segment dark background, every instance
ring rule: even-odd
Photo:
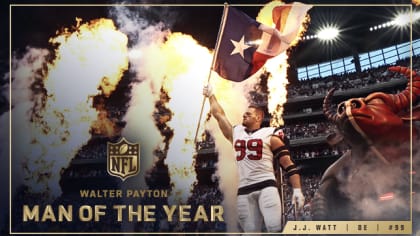
[[[376,6],[353,7],[349,6],[341,6],[329,7],[317,6],[310,10],[312,20],[306,34],[315,34],[316,27],[323,21],[328,22],[333,21],[340,22],[342,38],[338,44],[325,46],[314,40],[303,42],[293,48],[289,63],[296,67],[307,65],[352,55],[355,51],[360,53],[408,41],[409,39],[407,32],[392,32],[388,29],[370,32],[369,27],[389,21],[393,8],[402,8],[401,4],[410,4],[410,1],[377,0],[335,1],[328,0],[308,1],[303,0],[300,2],[311,4],[375,4]],[[112,4],[117,2],[111,1],[55,1],[51,0],[39,1],[5,1],[0,3],[0,33],[1,37],[0,60],[0,89],[9,83],[9,53],[23,53],[28,46],[46,48],[51,47],[46,39],[54,36],[56,31],[62,27],[70,27],[75,24],[75,17],[81,17],[84,22],[102,17],[109,17],[107,7],[91,6],[58,6],[62,4]],[[195,6],[195,4],[223,4],[225,0],[200,1],[188,0],[180,1],[133,1],[129,3],[174,4],[194,4],[194,6],[172,7],[168,8],[163,6],[151,9],[145,13],[149,19],[158,21],[162,12],[167,13],[166,21],[167,27],[174,32],[182,32],[191,35],[203,45],[209,48],[214,47],[223,7],[209,7]],[[252,17],[256,17],[260,7],[237,7]],[[4,192],[9,188],[7,179],[10,174],[6,171],[0,171],[0,177]],[[0,94],[0,115],[9,108],[4,94]],[[270,1],[228,1],[229,4],[253,4],[257,3],[262,5]],[[0,207],[3,215],[8,209],[8,200],[2,197]],[[412,39],[420,38],[420,33],[418,28],[413,28]],[[9,165],[7,156],[2,156],[0,164],[4,167]],[[31,3],[32,7],[11,7],[11,4],[19,5]],[[1,126],[2,135],[8,135],[8,127]],[[57,4],[57,6],[36,6],[37,3],[48,4]],[[0,222],[0,227],[8,230],[8,226]],[[379,7],[380,4],[392,4],[396,6],[387,6]],[[363,8],[369,8],[369,14],[361,12],[367,12]],[[10,22],[10,10],[13,14]],[[6,148],[3,144],[0,148]]]
[[[341,37],[340,42],[326,46],[321,44],[319,40],[312,40],[301,42],[293,49],[292,60],[297,67],[351,55],[355,52],[364,52],[409,40],[408,34],[396,33],[394,27],[371,32],[368,27],[390,21],[395,9],[409,9],[409,5],[405,7],[400,4],[410,4],[409,1],[372,0],[368,1],[347,1],[351,6],[339,6],[346,3],[346,1],[300,1],[305,3],[318,5],[310,10],[311,22],[306,34],[315,34],[317,29],[326,22],[337,22],[341,30]],[[48,43],[45,39],[54,35],[56,30],[64,26],[70,27],[75,24],[75,16],[79,17],[86,21],[102,17],[109,17],[107,7],[91,6],[87,7],[73,6],[38,6],[29,7],[12,7],[12,47],[13,51],[23,50],[27,46],[48,48]],[[191,35],[203,45],[209,48],[214,47],[222,13],[222,7],[206,7],[196,6],[200,4],[222,4],[226,1],[217,0],[213,1],[187,1],[137,1],[128,3],[175,4],[183,4],[191,6],[170,7],[160,6],[151,8],[143,13],[151,20],[162,20],[162,11],[165,15],[162,21],[174,32],[182,32]],[[260,7],[254,7],[238,6],[242,10],[252,17],[256,17]],[[256,4],[257,1],[228,1],[229,4]],[[89,1],[89,4],[111,4],[116,3],[109,1]],[[17,1],[13,4],[27,4],[36,5],[36,1]],[[419,38],[419,30],[413,27],[413,38]],[[1,14],[2,22],[8,22],[8,14]],[[44,1],[45,4],[51,3],[55,4],[64,3],[66,1]],[[83,1],[72,1],[66,3],[77,4],[87,4]],[[4,35],[8,35],[7,27],[1,27]],[[2,50],[0,54],[2,58],[7,55],[7,51]],[[257,3],[262,5],[271,1],[258,1]],[[354,4],[375,4],[361,7]],[[335,6],[327,6],[319,4],[335,4]],[[8,8],[2,7],[3,11]]]

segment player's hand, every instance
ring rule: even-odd
[[[207,97],[210,97],[214,95],[212,86],[209,84],[208,84],[204,86],[203,89],[203,95]]]
[[[305,200],[305,198],[300,188],[293,188],[292,203],[292,204],[296,204],[298,210],[299,208],[299,210],[303,209],[304,204]]]

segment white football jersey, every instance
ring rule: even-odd
[[[275,177],[273,169],[273,155],[271,151],[270,139],[276,130],[274,127],[263,127],[251,133],[247,133],[244,126],[238,125],[233,127],[233,146],[235,150],[239,174],[239,187],[243,187],[246,186],[270,179],[275,180]]]

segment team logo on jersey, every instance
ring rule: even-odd
[[[275,131],[277,136],[281,138],[283,141],[285,136],[285,135],[282,129],[278,129],[280,130]]]
[[[128,142],[125,138],[121,138],[119,142],[115,143],[107,142],[107,171],[110,175],[118,177],[122,179],[123,181],[128,178],[136,175],[139,173],[140,163],[140,145],[135,143]]]

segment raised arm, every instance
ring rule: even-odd
[[[273,135],[270,140],[272,152],[273,152],[274,158],[279,158],[279,162],[281,166],[285,171],[291,185],[293,189],[292,202],[293,204],[297,204],[298,209],[302,209],[304,204],[305,199],[302,193],[301,188],[301,182],[297,167],[292,160],[289,152],[286,146],[279,136]]]
[[[210,106],[210,111],[213,116],[217,121],[220,129],[225,137],[231,142],[232,142],[233,137],[232,130],[232,126],[228,119],[227,118],[225,113],[223,109],[217,100],[213,93],[212,88],[210,85],[204,86],[202,94],[209,98]]]

